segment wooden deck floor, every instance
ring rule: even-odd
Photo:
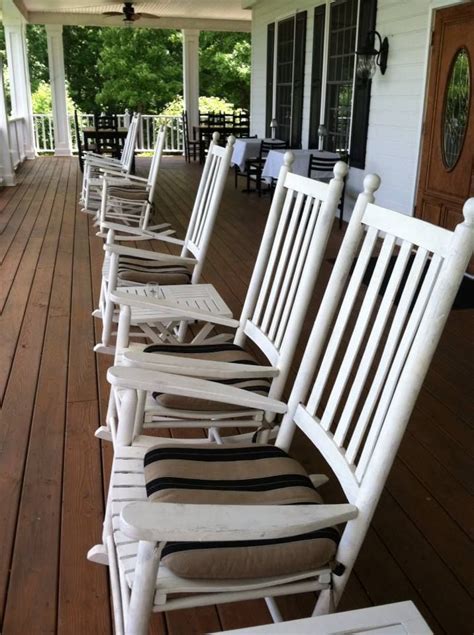
[[[100,539],[104,500],[104,486],[110,462],[110,449],[93,438],[107,396],[104,374],[110,358],[97,359],[91,349],[97,338],[91,312],[97,298],[102,250],[88,219],[76,206],[80,177],[75,160],[45,158],[27,163],[20,169],[18,186],[0,191],[0,397],[1,401],[0,452],[0,631],[5,635],[44,633],[79,634],[106,634],[111,632],[107,570],[86,561],[86,551]],[[473,360],[472,311],[452,311],[448,324],[340,609],[413,599],[436,633],[472,633],[474,621],[472,594],[474,585],[472,540],[474,529],[472,490],[474,482],[472,395]],[[237,316],[241,307],[270,203],[234,191],[230,178],[205,269],[205,279],[215,284]],[[153,618],[153,633],[174,634],[202,633],[271,621],[262,601],[174,612]],[[186,166],[181,159],[166,159],[159,201],[164,217],[183,233],[199,174],[198,165]],[[312,597],[285,598],[279,602],[286,619],[306,616],[311,608]],[[342,234],[334,229],[327,258],[334,256]],[[317,298],[332,267],[325,261]],[[304,442],[298,442],[295,452],[308,461]]]

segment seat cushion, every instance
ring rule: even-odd
[[[140,201],[147,201],[148,197],[148,192],[144,187],[133,185],[125,187],[113,186],[109,188],[108,193],[110,197],[114,198],[118,198],[123,200]]]
[[[190,358],[239,364],[259,365],[253,355],[237,345],[230,343],[225,344],[181,345],[151,345],[145,348],[144,351]],[[219,403],[213,401],[180,395],[173,395],[158,393],[152,393],[158,404],[166,408],[191,411],[222,412],[231,412],[241,410],[236,406],[231,404]],[[270,387],[270,382],[266,379],[254,379],[242,379],[220,380],[221,383],[258,393],[264,395],[268,394]]]
[[[192,273],[187,267],[180,265],[174,265],[160,264],[159,262],[143,258],[125,257],[120,257],[118,269],[118,279],[145,284],[150,283],[164,285],[187,284],[191,283]]]
[[[151,448],[144,457],[144,467],[147,496],[150,501],[199,504],[285,505],[318,504],[322,501],[302,466],[278,447],[261,444],[245,444],[234,446],[223,446],[207,443],[185,447],[170,443]],[[162,553],[163,564],[176,574],[188,578],[227,579],[257,578],[291,574],[318,569],[333,563],[340,534],[336,528],[330,527],[288,538],[257,541],[221,542],[168,542]]]

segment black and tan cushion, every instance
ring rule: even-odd
[[[168,354],[181,357],[237,364],[259,365],[254,356],[242,348],[232,343],[225,344],[181,345],[166,345],[156,344],[146,347],[143,351],[153,353]],[[159,405],[172,409],[199,411],[234,412],[240,410],[237,406],[231,404],[219,403],[213,401],[180,395],[172,395],[153,392],[153,396]],[[270,388],[270,381],[264,378],[238,379],[221,380],[219,382],[267,396]]]
[[[192,273],[186,266],[161,264],[159,262],[142,258],[126,257],[122,256],[119,260],[118,271],[118,278],[121,280],[146,284],[151,283],[162,285],[189,284],[191,281]]]
[[[278,447],[262,444],[227,446],[206,443],[186,447],[169,443],[151,449],[145,454],[144,467],[147,496],[150,501],[200,504],[257,505],[286,505],[319,504],[323,502],[302,466]],[[292,537],[259,541],[219,542],[168,542],[162,553],[162,563],[177,575],[188,578],[233,579],[270,577],[314,570],[333,564],[340,533],[336,528],[330,527]]]
[[[125,187],[113,186],[108,189],[108,193],[110,197],[114,198],[118,198],[123,200],[134,201],[148,201],[148,190],[142,186],[136,185],[130,185]]]

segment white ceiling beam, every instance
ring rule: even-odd
[[[29,19],[29,13],[24,4],[22,0],[13,0],[13,3],[25,19],[27,22]]]
[[[209,19],[201,18],[161,17],[157,20],[142,18],[136,24],[133,28],[137,28],[144,27],[149,28],[172,29],[195,29],[207,31],[251,32],[251,20],[241,20]],[[38,12],[29,12],[28,21],[33,24],[53,24],[70,25],[93,26],[103,27],[108,26],[125,26],[120,16],[107,18],[97,14]]]

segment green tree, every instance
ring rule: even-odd
[[[44,25],[32,25],[28,24],[26,29],[28,49],[28,54],[30,77],[31,90],[34,94],[42,82],[50,83],[49,73],[46,31]]]
[[[231,102],[237,107],[249,109],[250,100],[251,46],[249,34],[241,33],[203,32],[200,35],[200,94],[206,96],[215,96]]]
[[[38,86],[37,90],[32,94],[32,101],[33,113],[37,114],[50,113],[52,110],[52,103],[51,86],[49,82],[41,82]],[[69,114],[73,114],[74,110],[74,104],[68,94],[67,99],[67,109]]]
[[[96,95],[101,89],[103,85],[103,79],[99,72],[98,61],[102,46],[102,29],[95,27],[65,26],[63,30],[65,69],[68,85],[69,94],[78,109],[84,112],[93,112],[100,109],[96,100]]]
[[[182,42],[181,34],[175,31],[158,29],[136,29],[111,28],[103,30],[103,46],[99,56],[98,69],[103,81],[102,86],[96,97],[97,103],[105,107],[116,110],[128,109],[152,113],[160,113],[164,106],[182,91]]]
[[[223,99],[215,97],[211,97],[201,96],[199,99],[199,111],[203,113],[211,113],[215,112],[232,114],[235,111],[234,104]],[[165,107],[161,114],[169,116],[174,116],[181,115],[184,109],[184,100],[182,96],[179,96],[169,103]]]

